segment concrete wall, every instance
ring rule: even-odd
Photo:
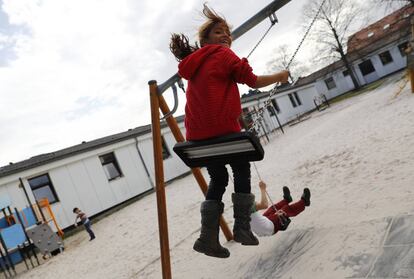
[[[355,89],[350,75],[344,76],[343,72],[347,69],[343,67],[317,80],[312,84],[306,85],[302,87],[280,93],[272,97],[279,105],[280,111],[277,115],[282,125],[292,120],[298,115],[305,113],[316,108],[313,99],[320,94],[324,94],[328,100],[336,97],[349,91]],[[407,38],[403,38],[391,45],[386,46],[367,56],[362,60],[355,61],[352,66],[360,84],[364,85],[377,80],[391,73],[406,67],[406,57],[401,55],[398,45],[408,40]],[[275,116],[271,116],[267,109],[263,116],[263,126],[266,130],[266,132],[270,132],[278,127]],[[363,76],[359,68],[359,64],[369,59],[376,70],[368,75]],[[268,97],[263,98],[250,101],[242,104],[243,108],[261,108],[268,99]],[[383,65],[380,59],[379,54],[386,51],[389,51],[393,61],[385,65]],[[303,104],[294,107],[291,102],[288,95],[295,91]],[[328,90],[325,80],[332,77],[336,86]],[[260,131],[259,135],[262,136],[264,133]]]
[[[289,90],[285,92],[274,95],[271,99],[275,99],[280,109],[280,112],[276,114],[281,124],[283,125],[297,117],[297,115],[300,115],[316,108],[313,101],[314,97],[319,94],[314,84],[310,84],[294,90]],[[263,125],[267,131],[265,132],[270,132],[278,128],[278,124],[275,115],[270,115],[269,111],[265,109],[263,117],[264,122]],[[262,107],[268,99],[268,96],[258,100],[254,100],[242,104],[242,107],[245,108]],[[294,94],[292,93],[296,92],[302,104],[294,107],[290,101],[289,94]],[[258,135],[262,136],[263,132]]]
[[[79,207],[90,216],[97,214],[140,194],[152,188],[151,182],[145,170],[145,164],[151,176],[152,181],[154,181],[153,154],[151,133],[138,138],[138,146],[144,162],[140,159],[135,140],[130,139],[47,164],[5,177],[0,178],[0,195],[9,195],[13,207],[22,208],[28,206],[23,189],[19,187],[19,176],[22,180],[32,202],[36,201],[28,182],[30,178],[48,173],[59,200],[51,206],[60,227],[65,228],[73,224],[75,217],[71,210],[75,207]],[[162,132],[171,156],[164,160],[165,180],[167,181],[190,171],[172,151],[175,141],[169,129],[165,128]],[[122,176],[109,181],[103,169],[99,156],[113,152],[121,170]]]
[[[166,182],[172,179],[189,171],[189,169],[173,151],[173,147],[176,142],[171,132],[167,128],[162,130],[162,135],[169,150],[170,157],[164,160],[164,176]],[[154,176],[155,171],[154,168],[153,150],[152,141],[149,135],[139,140],[139,148],[146,163],[149,171],[151,175],[152,180],[155,181]],[[185,132],[184,124],[180,122],[179,126],[184,136]]]
[[[408,40],[406,37],[392,44],[382,48],[360,60],[354,61],[352,67],[361,86],[375,81],[389,74],[399,70],[406,66],[406,57],[402,56],[398,48],[398,45]],[[344,67],[332,73],[328,74],[324,77],[317,80],[315,84],[316,89],[319,93],[324,94],[330,99],[349,91],[355,88],[354,87],[350,75],[344,77],[343,72],[347,69]],[[375,71],[367,75],[362,75],[359,64],[370,59]],[[385,65],[384,66],[380,59],[379,54],[384,52],[389,51],[393,61]],[[325,80],[331,77],[335,80],[336,88],[328,89],[325,82]]]
[[[406,56],[402,56],[398,48],[398,45],[404,42],[408,41],[408,38],[403,38],[390,45],[386,46],[367,56],[362,60],[358,60],[353,63],[355,71],[362,85],[368,84],[381,78],[389,74],[404,68],[407,62],[406,60]],[[376,72],[371,73],[368,75],[363,76],[360,70],[358,65],[362,62],[369,59],[370,60]],[[385,65],[383,65],[380,59],[379,54],[384,52],[389,51],[393,61]]]

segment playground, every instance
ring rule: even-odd
[[[203,197],[193,177],[189,176],[173,181],[166,189],[172,273],[174,278],[414,278],[414,175],[413,171],[414,151],[414,97],[404,79],[404,72],[399,72],[364,89],[362,93],[331,103],[328,109],[313,112],[310,118],[293,126],[286,127],[285,134],[277,133],[270,134],[270,143],[264,144],[265,160],[256,163],[262,178],[268,185],[268,190],[273,200],[280,199],[282,185],[289,185],[294,198],[299,198],[303,188],[308,186],[312,191],[312,204],[304,213],[293,219],[288,230],[266,238],[260,238],[259,246],[248,247],[232,242],[226,242],[224,236],[220,234],[221,242],[232,252],[229,259],[207,257],[192,250],[193,243],[198,236],[200,225],[199,207]],[[89,243],[86,232],[81,232],[65,239],[65,252],[48,260],[42,265],[19,274],[16,278],[161,278],[156,199],[153,193],[105,218],[94,224],[97,239]],[[232,187],[231,183],[224,197],[225,207],[224,217],[232,223],[231,195]],[[252,189],[255,194],[259,192],[257,175],[252,171]]]
[[[0,269],[2,278],[11,278],[24,269],[28,270],[40,265],[44,260],[64,251],[64,247],[62,239],[63,232],[58,226],[53,212],[47,199],[42,199],[20,210],[16,208],[12,209],[10,197],[4,194],[0,198],[0,210],[3,216],[0,219],[0,242],[1,246],[0,253]],[[50,225],[54,226],[57,233],[55,233]]]

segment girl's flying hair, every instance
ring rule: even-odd
[[[198,32],[198,37],[201,47],[205,44],[210,32],[216,24],[225,24],[227,27],[230,34],[230,29],[228,24],[224,18],[220,16],[212,9],[210,9],[204,2],[202,14],[208,20],[200,26]],[[170,49],[178,61],[182,60],[187,56],[200,48],[197,43],[193,47],[189,42],[188,37],[182,34],[172,34],[170,42]]]
[[[190,45],[188,38],[183,34],[174,34],[176,33],[172,34],[169,47],[174,56],[176,57],[177,61],[180,61],[198,49],[199,49],[197,42],[194,46]]]

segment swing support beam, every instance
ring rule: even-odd
[[[160,122],[160,110],[166,118],[165,119],[174,137],[177,142],[183,142],[185,141],[184,137],[163,96],[159,93],[156,81],[153,80],[148,82],[150,90],[151,113],[152,125],[152,132],[154,156],[155,182],[156,195],[157,199],[157,205],[159,232],[161,255],[162,273],[164,279],[172,278],[171,270],[168,229],[164,175],[162,152],[161,127]],[[206,195],[208,186],[201,172],[200,168],[192,168],[191,171],[204,195]],[[224,235],[228,241],[233,240],[233,235],[222,215],[220,218],[220,226]]]
[[[177,142],[182,142],[185,140],[173,114],[175,112],[176,104],[171,112],[162,95],[168,88],[173,87],[180,81],[179,75],[175,74],[166,81],[158,86],[156,81],[152,80],[148,82],[149,86],[151,109],[152,135],[153,141],[155,180],[155,190],[156,192],[159,232],[161,256],[162,274],[163,279],[172,279],[169,242],[167,216],[164,174],[162,152],[161,124],[160,123],[160,109],[163,114],[166,121]],[[291,0],[274,0],[268,5],[232,32],[233,41],[238,38],[268,17],[271,19],[275,16],[274,13],[288,3]],[[201,172],[200,168],[192,168],[191,171],[205,196],[208,186]],[[220,226],[225,236],[228,241],[233,239],[232,233],[222,215],[220,218]],[[175,102],[177,102],[176,96],[174,96]],[[173,94],[177,94],[175,89]]]

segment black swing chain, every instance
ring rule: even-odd
[[[320,11],[321,11],[323,6],[326,1],[327,0],[323,0],[320,5],[316,14],[312,20],[300,42],[297,47],[288,63],[286,67],[286,69],[289,69],[290,65],[301,47],[304,41],[311,29],[316,20],[319,15]]]
[[[246,57],[247,58],[251,57],[250,56],[260,44],[269,32],[274,25],[278,22],[278,20],[275,14],[276,13],[273,13],[269,15],[269,17],[271,24],[269,27],[262,36],[257,43]]]
[[[298,45],[288,63],[285,70],[289,70],[289,68],[310,31],[321,11],[326,0],[323,0],[320,5],[316,13],[308,27],[305,32],[304,35]],[[267,99],[262,107],[259,107],[258,111],[256,113],[258,116],[254,122],[258,121],[262,119],[263,119],[264,109],[270,106],[271,106],[271,99],[272,97],[276,92],[278,88],[278,83],[274,88],[270,90],[269,95]],[[277,21],[277,19],[275,15],[274,14],[269,16],[269,17],[271,21],[271,25],[253,49],[249,54],[248,57],[253,52],[262,41],[267,34],[273,26]],[[249,130],[250,131],[254,129],[255,125],[255,122]]]
[[[272,90],[270,90],[269,95],[263,106],[259,107],[258,111],[254,113],[258,117],[253,121],[253,125],[249,129],[250,132],[256,129],[256,123],[264,118],[264,112],[265,108],[271,106],[271,100],[272,96],[276,93],[278,87],[278,83]],[[300,42],[294,52],[286,67],[288,71],[291,64],[306,38],[316,20],[319,15],[320,11],[321,11],[326,0],[323,0],[320,5],[317,12],[312,20]],[[248,58],[251,54],[257,47],[262,41],[267,34],[277,21],[275,14],[274,17],[275,21],[269,16],[271,21],[271,25],[247,57]],[[261,177],[255,162],[252,162],[259,179],[261,181]],[[274,206],[272,201],[271,201],[269,193],[265,190],[266,194],[271,202],[275,210],[277,209]],[[249,115],[253,115],[253,113],[249,113]]]

